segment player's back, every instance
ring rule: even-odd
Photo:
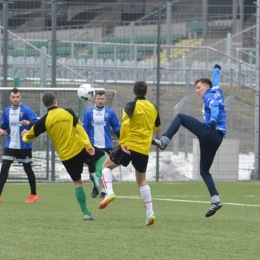
[[[126,143],[130,149],[144,154],[149,154],[151,143],[153,133],[155,124],[158,114],[156,107],[149,101],[143,98],[137,98],[134,102],[130,102],[129,105],[126,105],[126,109],[127,111],[127,106],[132,107],[132,113],[130,119],[129,131],[126,138]]]
[[[76,133],[75,127],[78,122],[78,118],[77,118],[67,110],[60,108],[56,107],[53,109],[49,110],[46,118],[45,123],[46,130],[53,143],[58,154],[61,160],[66,160],[71,158],[80,152],[84,147],[82,142],[80,138]]]

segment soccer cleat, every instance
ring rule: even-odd
[[[105,192],[101,192],[100,196],[98,197],[101,198],[105,198],[106,197],[106,193]]]
[[[222,206],[222,205],[221,201],[219,201],[215,203],[211,203],[211,205],[209,209],[205,215],[205,217],[210,217],[214,215]]]
[[[97,218],[91,215],[84,215],[83,220],[87,221],[96,220]]]
[[[91,194],[92,198],[96,198],[99,194],[99,181],[97,177],[95,176],[93,175],[95,174],[90,174],[90,180],[92,181],[93,185],[92,192]]]
[[[152,145],[156,145],[158,147],[162,150],[165,150],[168,144],[164,143],[162,139],[162,137],[159,141],[159,139],[153,139],[152,141]]]
[[[113,195],[107,195],[103,201],[99,204],[99,209],[103,209],[107,207],[109,203],[113,201],[114,199],[115,201],[116,195],[112,194]]]
[[[0,196],[0,204],[2,201],[2,196]]]
[[[152,212],[151,214],[147,215],[146,220],[146,226],[150,226],[154,224],[155,222],[156,217],[155,216]]]
[[[28,200],[27,198],[26,203],[33,203],[37,201],[39,197],[38,198],[38,194],[33,195],[35,194],[31,194],[30,196],[29,194]]]

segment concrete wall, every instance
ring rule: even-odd
[[[78,41],[82,39],[93,39],[93,41],[97,42],[101,42],[102,40],[102,28],[98,27],[94,28],[90,28],[76,29],[61,30],[57,30],[57,32],[56,36],[58,41]],[[16,35],[26,40],[39,40],[37,41],[45,40],[49,40],[49,42],[52,38],[52,31],[34,31],[30,32],[26,32],[18,33]]]
[[[135,26],[134,31],[135,36],[146,35],[157,35],[157,32],[158,28],[157,24],[152,24],[154,25],[147,25]],[[130,32],[130,26],[117,26],[119,27],[115,27],[114,32],[115,37],[130,37],[131,30]],[[172,34],[185,35],[186,35],[186,23],[175,23],[171,25],[171,30]],[[166,26],[167,25],[163,24],[161,26],[161,35],[166,34]]]

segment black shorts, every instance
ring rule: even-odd
[[[12,161],[13,163],[14,158],[16,158],[18,163],[32,163],[32,149],[14,149],[5,147],[4,150],[2,159],[5,160]]]
[[[86,149],[84,149],[78,154],[72,158],[68,160],[62,162],[73,181],[77,181],[81,179],[81,174],[83,170],[83,165],[86,164],[88,165],[96,161],[101,157],[105,155],[105,152],[102,150],[96,147],[94,147],[95,149],[95,153],[93,156],[87,153]]]
[[[111,148],[99,148],[104,151],[109,155],[111,154],[113,149]]]
[[[94,173],[95,171],[96,161],[92,162],[94,163],[88,164],[89,171],[90,173]],[[112,150],[112,148],[98,148],[100,149],[107,153],[109,156],[111,154]]]
[[[124,166],[125,168],[131,162],[135,169],[136,170],[141,173],[142,173],[146,172],[149,156],[130,150],[131,154],[130,155],[126,153],[122,150],[120,146],[118,146],[118,148],[110,154],[110,160],[115,163],[115,164]]]

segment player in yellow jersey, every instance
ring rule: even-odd
[[[140,192],[143,199],[146,210],[146,225],[148,226],[153,225],[155,221],[155,217],[153,209],[151,193],[150,188],[146,181],[146,171],[149,155],[153,133],[155,131],[160,130],[161,126],[159,114],[155,105],[146,99],[147,89],[147,84],[142,81],[136,81],[133,88],[133,93],[135,97],[134,101],[127,103],[123,111],[119,142],[119,146],[117,150],[112,152],[103,164],[102,179],[107,195],[103,201],[99,204],[99,208],[102,209],[106,208],[108,204],[116,198],[112,185],[112,174],[111,170],[121,165],[126,167],[131,161],[135,169],[136,177],[136,181],[140,189]]]
[[[47,109],[47,114],[37,121],[29,131],[25,130],[21,133],[24,142],[32,142],[38,136],[46,131],[54,146],[60,159],[74,183],[75,189],[75,195],[79,205],[84,215],[83,220],[92,220],[96,219],[92,215],[87,205],[85,192],[83,188],[83,182],[81,176],[84,164],[90,164],[102,157],[106,155],[104,151],[96,147],[92,147],[88,137],[79,119],[75,114],[72,109],[64,109],[58,107],[58,102],[54,93],[50,92],[47,92],[43,95],[42,100],[44,105]]]

